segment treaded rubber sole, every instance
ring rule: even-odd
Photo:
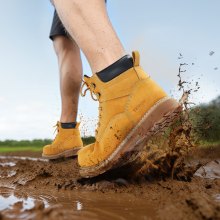
[[[78,147],[76,148],[64,151],[61,153],[54,155],[48,155],[42,154],[42,157],[47,159],[52,160],[63,158],[69,158],[67,157],[77,156],[78,152],[82,147]]]
[[[143,148],[146,144],[149,139],[154,135],[162,131],[177,119],[178,115],[182,112],[182,102],[179,103],[175,100],[169,97],[165,97],[157,102],[151,109],[146,112],[142,118],[137,124],[129,133],[126,137],[116,149],[108,158],[97,165],[90,167],[81,167],[79,171],[81,176],[85,178],[89,178],[97,176],[111,169],[117,168],[122,166],[130,162],[136,158],[138,154]]]

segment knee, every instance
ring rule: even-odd
[[[53,42],[55,51],[57,55],[58,59],[59,66],[60,72],[62,77],[66,77],[71,78],[71,81],[73,81],[77,84],[81,84],[82,78],[82,65],[80,56],[80,52],[79,48],[75,42],[66,37],[62,36],[58,36],[56,37],[55,37]]]
[[[73,42],[68,38],[65,36],[56,36],[53,41],[54,49],[59,59],[63,57],[68,53],[71,51],[72,52],[74,52]]]

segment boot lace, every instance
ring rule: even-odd
[[[99,99],[101,95],[99,92],[95,92],[96,84],[94,83],[89,84],[84,81],[83,82],[81,89],[81,95],[82,97],[86,96],[87,91],[89,90],[90,92],[90,94],[93,100],[95,101],[99,101]],[[83,92],[83,90],[85,86],[87,87]]]
[[[87,91],[90,91],[90,95],[93,100],[95,101],[99,101],[101,94],[99,92],[95,92],[96,84],[94,83],[87,84],[89,83],[86,82],[84,80],[81,88],[81,96],[84,97],[86,96]],[[98,135],[98,131],[101,124],[100,121],[102,117],[102,107],[100,102],[99,105],[99,117],[98,115],[99,119],[97,125],[97,127],[95,131],[96,136]],[[83,90],[85,86],[87,87],[83,92]]]
[[[54,139],[54,142],[58,136],[59,132],[59,122],[58,122],[52,127],[55,127],[53,135],[54,134],[56,133],[56,135]]]

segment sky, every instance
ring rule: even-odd
[[[192,100],[197,104],[211,101],[220,94],[220,30],[219,26],[220,16],[219,10],[220,6],[220,0],[150,0],[109,0],[107,6],[110,18],[127,52],[130,53],[134,50],[139,50],[141,57],[141,66],[171,95],[179,99],[180,95],[177,91],[177,77],[179,64],[185,62],[189,64],[182,77],[188,81],[198,81],[201,88],[197,93],[192,95]],[[51,25],[54,10],[48,0],[9,0],[5,1],[0,0],[1,5],[0,10],[0,111],[0,140],[11,139],[18,139],[53,138],[54,124],[59,120],[60,114],[59,74],[57,61],[52,44],[48,37]],[[84,98],[80,98],[79,115],[83,116],[81,127],[83,135],[94,135],[94,122],[98,114],[98,103],[93,101],[89,95]],[[92,74],[88,63],[82,53],[84,74],[88,75]],[[178,60],[180,52],[183,58]],[[210,51],[215,52],[211,57]]]

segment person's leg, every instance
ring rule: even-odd
[[[70,39],[57,14],[55,10],[52,26],[50,34],[50,38],[53,42],[54,47],[58,60],[60,76],[60,88],[62,105],[62,109],[61,113],[60,120],[57,124],[57,133],[56,137],[53,142],[49,145],[44,146],[42,156],[49,159],[55,159],[63,157],[68,157],[76,155],[78,151],[83,145],[80,135],[79,128],[79,123],[76,122],[77,117],[78,103],[79,96],[82,78],[82,64],[80,54],[80,50],[75,41]]]
[[[75,42],[65,36],[55,36],[53,42],[55,51],[57,55],[60,73],[60,87],[62,103],[62,110],[60,120],[60,122],[65,123],[72,122],[76,122],[78,107],[78,102],[80,90],[82,79],[82,64],[80,56],[80,52],[79,48]]]
[[[72,37],[84,52],[91,66],[93,73],[92,77],[84,76],[84,84],[88,87],[83,94],[89,89],[94,98],[94,94],[100,103],[99,120],[95,143],[82,148],[78,153],[78,162],[81,167],[80,172],[83,177],[90,177],[98,175],[112,168],[123,165],[129,161],[134,159],[149,137],[158,132],[169,124],[178,114],[181,110],[181,106],[174,100],[168,97],[161,87],[156,84],[143,70],[139,64],[139,52],[133,52],[133,59],[127,55],[125,57],[125,52],[108,18],[104,2],[104,0],[70,0],[66,1],[60,0],[54,0],[54,4],[63,23]]]
[[[69,33],[77,43],[84,53],[87,58],[90,65],[93,73],[100,71],[106,67],[113,63],[124,55],[125,55],[125,51],[116,33],[113,28],[106,11],[106,6],[104,0],[69,0],[64,2],[63,0],[54,0],[55,6],[60,18],[65,25],[65,27]]]

